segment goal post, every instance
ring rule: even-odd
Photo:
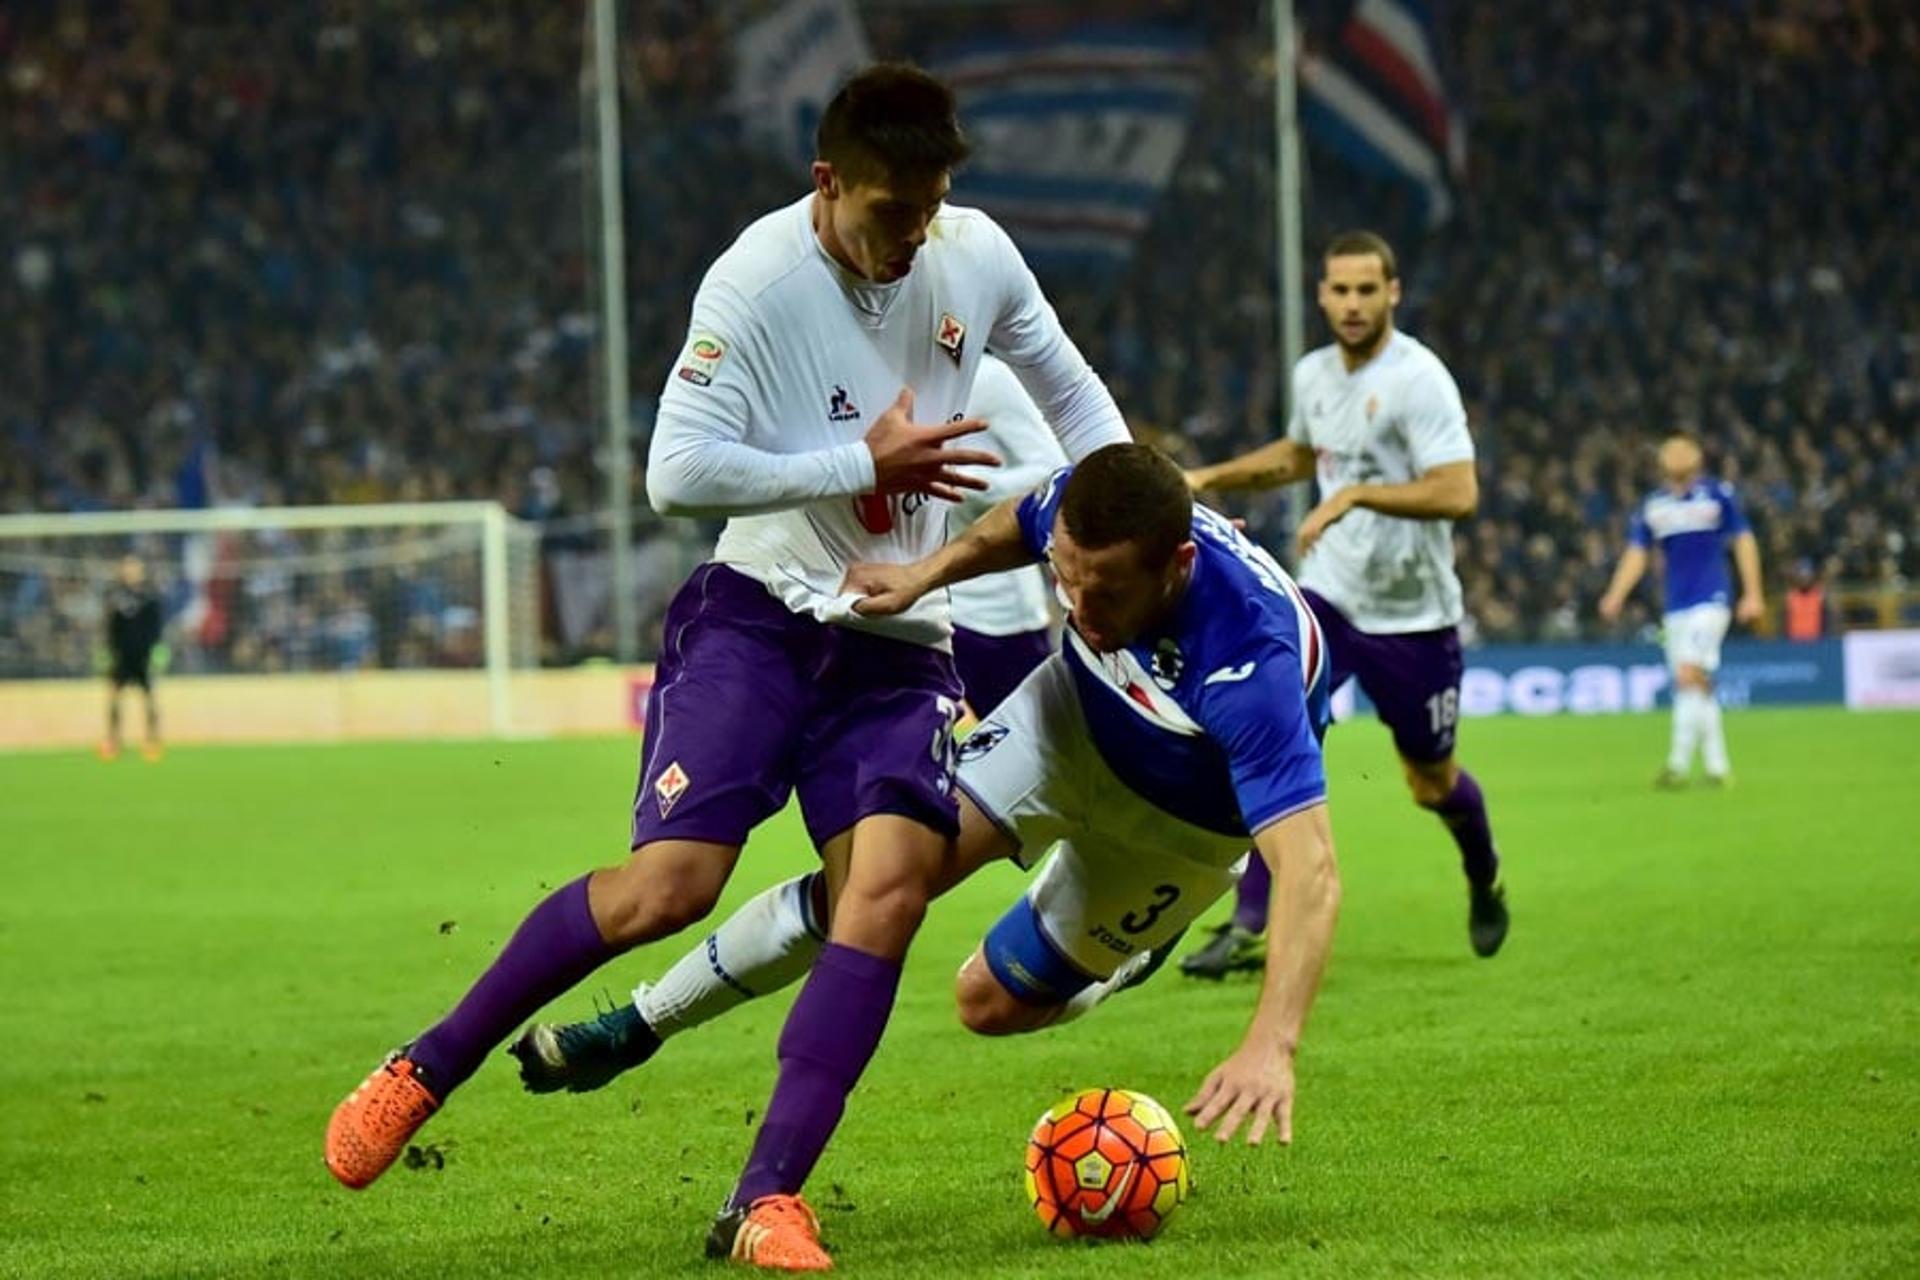
[[[512,671],[538,664],[540,631],[539,532],[492,501],[0,515],[0,679],[72,678],[91,674],[97,664],[105,595],[126,555],[140,558],[162,600],[175,670],[198,674],[319,673],[367,670],[477,670],[485,672],[486,722],[496,735],[514,730]]]

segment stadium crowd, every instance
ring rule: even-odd
[[[0,511],[495,497],[550,528],[550,555],[580,554],[594,539],[580,519],[598,505],[590,154],[580,96],[581,20],[573,8],[524,4],[452,11],[306,0],[242,12],[211,5],[25,3],[0,14],[1,244]],[[1695,7],[1631,0],[1603,9],[1551,0],[1477,23],[1463,4],[1444,33],[1449,83],[1469,124],[1470,164],[1455,219],[1428,235],[1398,192],[1352,178],[1332,154],[1309,154],[1313,232],[1371,222],[1401,241],[1407,294],[1400,321],[1444,355],[1462,384],[1482,454],[1483,510],[1457,532],[1473,634],[1485,640],[1604,635],[1594,609],[1662,434],[1693,430],[1749,507],[1775,589],[1802,560],[1831,580],[1899,584],[1920,575],[1913,514],[1920,506],[1920,232],[1906,212],[1920,204],[1920,14],[1893,0],[1766,0]],[[1266,34],[1198,5],[1163,4],[1205,22],[1215,66],[1171,190],[1122,279],[1043,274],[1068,324],[1142,427],[1188,459],[1215,459],[1271,436],[1282,375],[1272,336],[1271,83]],[[794,193],[793,174],[747,145],[723,111],[731,58],[725,7],[664,0],[626,35],[629,276],[636,419],[642,426],[700,270],[740,223]],[[916,52],[917,25],[877,6],[875,48]],[[1256,532],[1284,538],[1283,498],[1248,507]]]

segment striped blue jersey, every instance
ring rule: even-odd
[[[1328,663],[1324,639],[1298,588],[1273,559],[1214,511],[1195,506],[1192,534],[1198,550],[1188,588],[1165,626],[1117,653],[1098,654],[1068,625],[1063,649],[1094,744],[1118,779],[1153,805],[1193,825],[1223,834],[1246,835],[1325,799],[1326,785],[1320,741],[1329,719]],[[1062,468],[1018,507],[1022,536],[1034,557],[1046,557],[1069,468]]]
[[[1630,544],[1645,550],[1657,542],[1664,562],[1665,612],[1672,613],[1705,604],[1729,604],[1732,586],[1726,562],[1730,541],[1750,528],[1730,484],[1704,477],[1695,480],[1683,494],[1664,487],[1648,495],[1634,514],[1629,529]]]

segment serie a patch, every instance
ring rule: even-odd
[[[719,339],[711,335],[701,334],[692,337],[676,375],[683,380],[698,386],[710,385],[726,353],[726,345]]]

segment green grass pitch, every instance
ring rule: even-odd
[[[1445,832],[1407,802],[1384,735],[1372,724],[1340,728],[1331,742],[1335,827],[1347,890],[1334,959],[1303,1049],[1292,1149],[1193,1142],[1196,1195],[1154,1245],[1087,1247],[1047,1239],[1022,1202],[1020,1154],[1029,1123],[1067,1088],[1104,1083],[1143,1089],[1176,1108],[1240,1033],[1256,987],[1197,985],[1170,971],[1058,1032],[998,1042],[969,1038],[950,1013],[951,972],[1022,882],[999,868],[937,905],[910,961],[893,1027],[809,1189],[844,1274],[859,1276],[1916,1275],[1920,1262],[1920,717],[1807,711],[1733,713],[1727,723],[1741,785],[1727,793],[1654,794],[1665,718],[1471,722],[1461,752],[1484,783],[1504,850],[1516,923],[1505,954],[1481,963],[1466,948],[1464,895]],[[605,741],[180,750],[159,765],[52,754],[0,756],[0,1275],[27,1276],[709,1275],[698,1249],[769,1092],[784,994],[673,1042],[655,1063],[594,1096],[527,1098],[499,1056],[420,1134],[434,1158],[354,1195],[332,1184],[319,1159],[327,1113],[382,1054],[445,1010],[543,890],[621,853],[636,744]],[[724,907],[809,863],[790,814],[756,838]],[[666,966],[670,943],[618,962],[555,1007],[570,1017]]]

